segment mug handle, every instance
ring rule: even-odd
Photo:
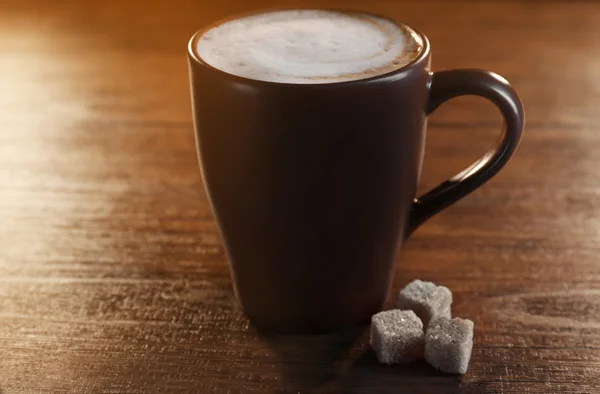
[[[525,115],[523,105],[517,93],[505,79],[494,73],[482,70],[470,69],[459,69],[432,73],[429,85],[429,95],[427,111],[428,115],[449,99],[463,95],[474,95],[486,98],[495,104],[500,110],[504,119],[504,128],[501,140],[497,146],[488,152],[480,159],[463,171],[424,194],[414,200],[411,212],[407,236],[413,233],[420,225],[433,216],[484,184],[501,170],[515,152],[521,138],[525,121]]]

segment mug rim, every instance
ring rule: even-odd
[[[366,84],[393,79],[399,79],[403,77],[428,58],[430,53],[430,44],[425,34],[408,24],[385,15],[361,10],[328,8],[318,8],[278,7],[233,14],[233,15],[213,21],[194,33],[188,43],[188,58],[208,70],[215,72],[224,78],[228,78],[240,83],[248,85],[255,85],[296,87],[313,88],[317,87],[344,86]],[[279,11],[294,11],[296,10],[319,11],[325,11],[347,13],[356,13],[371,16],[388,20],[397,25],[403,25],[418,35],[422,42],[422,49],[416,57],[403,66],[388,72],[378,75],[362,79],[349,80],[343,81],[335,81],[322,83],[302,83],[271,81],[261,80],[237,75],[224,71],[213,66],[208,63],[199,55],[195,49],[198,41],[202,35],[212,28],[229,21],[245,17]]]

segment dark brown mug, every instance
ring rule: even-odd
[[[194,48],[203,30],[191,39],[188,51],[195,130],[200,165],[210,202],[225,244],[237,297],[244,311],[257,326],[271,330],[290,333],[324,333],[368,323],[371,316],[380,310],[388,295],[397,253],[404,240],[428,218],[470,193],[495,175],[507,162],[517,147],[524,127],[524,110],[518,95],[505,79],[488,71],[470,69],[430,72],[430,48],[427,38],[420,33],[424,48],[416,59],[404,67],[383,75],[355,81],[318,84],[298,84],[267,82],[235,76],[214,68],[203,61]],[[499,145],[466,170],[421,196],[415,196],[423,159],[426,117],[445,101],[460,95],[475,95],[490,99],[500,110],[506,123]]]

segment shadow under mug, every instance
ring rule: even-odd
[[[238,77],[211,67],[194,51],[201,31],[191,38],[188,51],[194,121],[200,167],[211,205],[224,241],[237,298],[246,314],[258,328],[279,332],[305,334],[332,332],[367,323],[372,315],[380,310],[388,296],[396,255],[404,240],[428,218],[470,193],[498,173],[516,150],[524,127],[524,110],[519,96],[504,78],[488,71],[469,69],[430,72],[430,44],[422,33],[423,51],[409,64],[388,74],[355,81],[319,84],[295,84],[268,82]],[[467,169],[423,195],[415,197],[423,159],[427,116],[445,101],[460,95],[474,95],[486,98],[500,108],[505,124],[499,144]]]

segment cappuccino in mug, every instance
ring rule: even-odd
[[[431,49],[425,35],[384,17],[355,12],[322,10],[281,10],[248,15],[218,22],[195,33],[188,45],[193,115],[199,163],[209,201],[226,249],[236,296],[244,312],[261,331],[301,334],[328,333],[370,323],[371,317],[386,305],[396,265],[397,253],[406,239],[425,221],[487,182],[503,168],[517,147],[523,130],[524,110],[518,95],[505,79],[486,70],[470,69],[431,71]],[[417,190],[424,154],[427,116],[445,102],[462,94],[485,97],[499,108],[505,123],[497,146],[466,170],[418,197]]]
[[[378,76],[402,68],[417,58],[423,49],[423,42],[420,36],[407,26],[395,23],[388,19],[368,14],[348,12],[317,10],[285,10],[248,16],[224,22],[208,29],[199,38],[195,49],[199,57],[210,66],[230,74],[256,80],[284,83],[311,84],[351,81]]]

